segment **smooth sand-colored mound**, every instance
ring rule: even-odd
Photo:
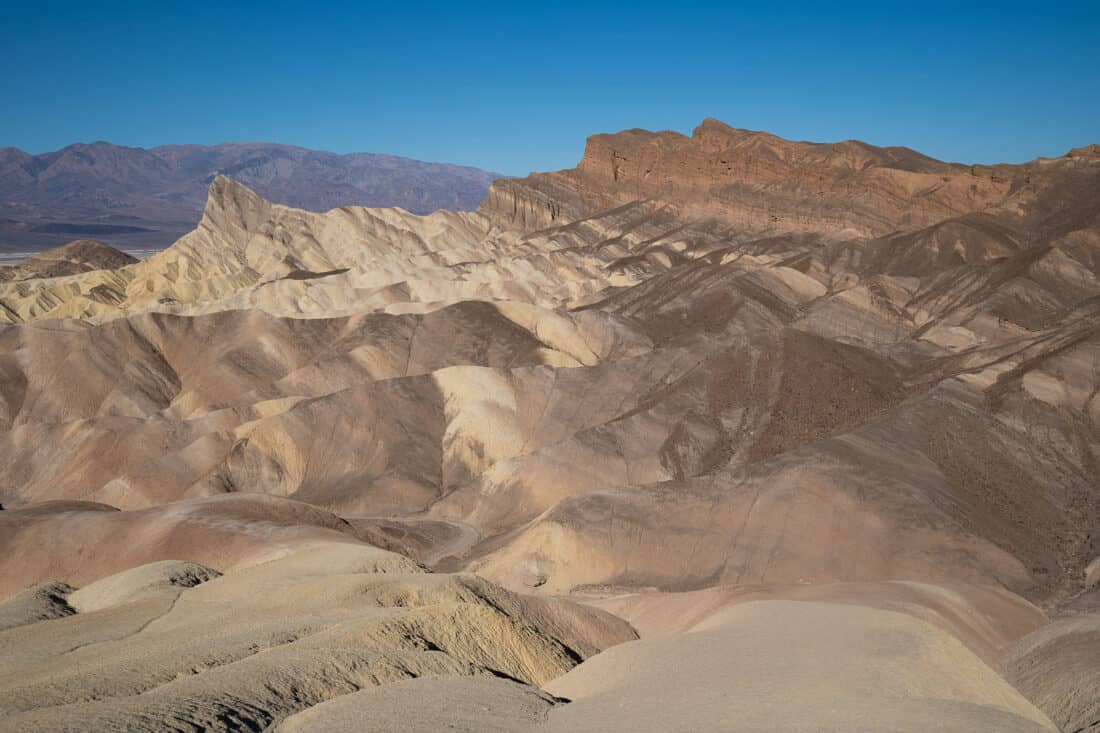
[[[1032,732],[1057,730],[1046,717],[954,638],[926,623],[903,614],[866,608],[810,602],[771,601],[746,603],[720,613],[689,633],[624,644],[605,651],[544,688],[573,702],[551,710],[549,730],[784,731],[855,733],[948,731],[962,733],[984,730]]]
[[[166,592],[174,593],[181,589],[192,587],[222,575],[218,571],[196,563],[185,561],[166,560],[141,566],[99,580],[69,594],[67,601],[77,612],[85,613],[136,601],[155,593]]]
[[[756,601],[779,600],[827,602],[882,609],[908,614],[938,627],[958,639],[991,667],[998,670],[1003,653],[1019,639],[1048,622],[1043,610],[1000,587],[967,585],[940,586],[924,583],[894,581],[873,583],[846,583],[761,586],[757,585],[723,586],[682,593],[637,593],[592,600],[590,604],[609,611],[629,621],[643,638],[682,633],[735,605]]]

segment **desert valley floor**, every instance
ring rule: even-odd
[[[0,731],[1055,731],[1100,732],[1100,145],[1020,165],[976,166],[944,163],[903,148],[793,142],[706,119],[691,136],[635,130],[592,137],[576,169],[495,181],[476,212],[413,215],[401,209],[339,208],[321,214],[273,204],[226,176],[212,181],[201,223],[169,248],[141,261],[95,242],[75,242],[0,271]]]

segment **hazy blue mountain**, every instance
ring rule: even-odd
[[[175,145],[146,149],[99,143],[75,144],[54,152],[33,156],[15,148],[0,148],[0,250],[40,250],[79,238],[94,238],[128,249],[165,247],[198,222],[210,183],[217,174],[228,175],[274,201],[300,208],[324,210],[347,205],[398,206],[419,214],[439,209],[466,210],[476,208],[496,174],[469,167],[425,162],[390,155],[359,153],[343,155],[278,144],[260,143],[228,143],[215,146]]]

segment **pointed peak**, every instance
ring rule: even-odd
[[[4,147],[0,149],[0,162],[4,162],[9,163],[13,161],[24,162],[34,157],[22,150],[15,147]]]
[[[209,196],[239,195],[243,194],[247,195],[258,196],[254,191],[238,181],[224,174],[218,173],[212,177],[208,191]]]
[[[692,138],[697,141],[704,140],[727,140],[735,142],[745,140],[759,140],[771,142],[777,144],[792,144],[790,141],[768,132],[738,128],[712,117],[707,117],[692,131]]]
[[[219,228],[234,226],[247,230],[251,230],[268,217],[272,204],[254,191],[228,176],[216,174],[211,182],[203,215],[203,220]]]
[[[695,129],[695,132],[709,130],[716,130],[729,132],[742,131],[714,117],[705,117]]]

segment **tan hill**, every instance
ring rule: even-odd
[[[94,240],[76,240],[57,248],[39,253],[22,261],[18,265],[0,266],[0,282],[18,281],[69,276],[96,270],[115,270],[137,262],[137,258]]]
[[[798,601],[859,606],[903,613],[921,619],[949,633],[995,670],[1001,670],[1003,659],[1024,636],[1047,624],[1048,616],[1037,607],[999,586],[978,584],[935,585],[908,581],[876,582],[719,585],[695,591],[673,592],[643,591],[587,600],[590,604],[609,611],[630,622],[642,637],[659,637],[684,633],[735,606],[747,603],[771,601]]]
[[[304,708],[359,689],[417,677],[496,675],[535,685],[546,683],[600,648],[634,638],[628,625],[603,613],[564,602],[517,597],[473,576],[424,574],[405,558],[360,543],[328,542],[313,545],[212,579],[209,572],[196,583],[148,584],[148,576],[164,572],[147,567],[101,581],[68,595],[79,614],[4,630],[0,669],[0,717],[6,730],[147,730],[187,726],[197,729],[262,729]]]
[[[827,604],[772,601],[739,605],[682,635],[623,644],[591,659],[546,687],[553,694],[569,698],[572,703],[551,710],[550,728],[564,731],[587,727],[609,731],[650,729],[772,731],[840,732],[857,731],[1057,731],[1045,716],[954,639],[927,624],[894,612]]]
[[[267,711],[247,720],[297,730],[358,720],[373,706],[383,721],[419,695],[437,696],[413,725],[432,730],[449,710],[473,730],[531,720],[582,729],[623,706],[632,712],[616,724],[639,725],[662,688],[705,709],[652,711],[692,722],[691,730],[724,729],[726,712],[692,696],[719,694],[706,680],[772,675],[776,686],[805,692],[789,726],[853,729],[853,718],[831,713],[812,678],[844,680],[846,709],[880,730],[896,709],[898,730],[923,730],[936,719],[959,729],[1041,730],[1089,719],[1091,687],[1050,618],[1091,609],[1100,559],[1100,155],[1090,148],[1017,166],[970,167],[858,143],[800,144],[707,121],[690,136],[634,131],[592,138],[578,169],[495,183],[478,211],[417,216],[397,209],[345,208],[319,213],[274,204],[227,177],[214,179],[200,225],[165,252],[125,267],[0,283],[0,597],[12,597],[0,623],[90,624],[103,595],[196,597],[246,581],[253,566],[322,546],[386,559],[375,571],[476,573],[511,598],[543,597],[564,620],[545,634],[560,641],[590,621],[562,596],[602,607],[657,638],[588,661],[574,672],[586,695],[483,680],[411,681],[326,702],[335,688],[281,708],[246,681],[232,706],[202,679],[154,695],[159,716],[200,715],[203,726],[231,728],[224,706]],[[138,719],[141,704],[125,684],[91,705],[26,689],[15,718],[24,727]],[[761,608],[812,630],[802,663]],[[186,561],[225,575],[185,591],[174,588]],[[929,654],[892,663],[870,639],[898,639]],[[90,663],[65,683],[72,692],[115,673]],[[518,623],[537,624],[542,601],[516,601]],[[314,685],[325,673],[307,662],[288,685]],[[132,647],[154,661],[184,642],[173,636],[156,648]],[[698,654],[708,660],[706,674],[674,662]],[[894,678],[901,687],[867,691],[868,680]],[[317,614],[308,597],[285,618]],[[607,646],[586,635],[583,656]],[[403,676],[453,673],[430,665]],[[670,680],[650,675],[658,664],[675,671]],[[771,669],[742,660],[776,659]]]

